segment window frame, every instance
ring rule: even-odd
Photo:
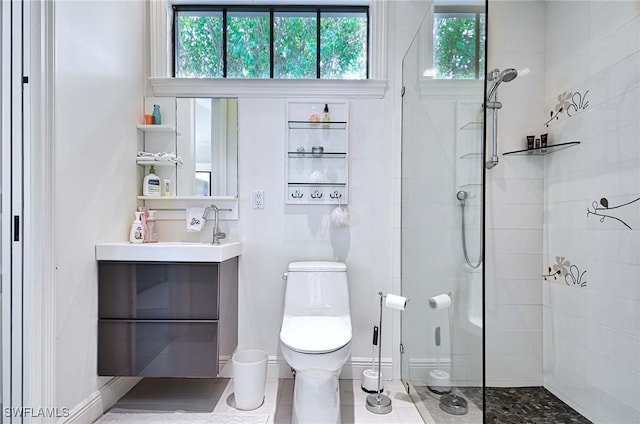
[[[318,4],[314,5],[290,5],[280,4],[224,5],[218,4],[200,5],[171,4],[172,14],[170,18],[171,25],[170,30],[171,78],[181,79],[185,77],[176,77],[177,49],[176,43],[178,24],[178,12],[222,12],[223,52],[222,76],[210,78],[228,80],[227,71],[228,62],[227,53],[227,12],[253,12],[268,13],[269,17],[270,36],[269,43],[269,78],[257,78],[261,80],[299,80],[305,78],[274,78],[274,15],[279,12],[300,12],[307,13],[316,11],[316,77],[312,80],[329,80],[321,77],[321,21],[322,13],[364,13],[366,17],[366,34],[364,50],[366,55],[365,64],[365,79],[343,79],[347,81],[366,81],[370,79],[371,50],[371,18],[370,5],[347,5],[343,6]]]
[[[473,14],[475,17],[475,53],[476,51],[474,67],[475,75],[474,79],[479,81],[484,74],[484,68],[481,74],[480,57],[480,48],[482,43],[480,39],[481,33],[480,29],[481,17],[483,14],[485,17],[485,40],[486,38],[486,14],[487,10],[484,6],[464,5],[434,5],[432,29],[436,21],[437,15],[449,15],[446,17],[467,17],[463,15]],[[472,78],[434,78],[434,80],[461,80],[470,79]],[[433,37],[432,55],[435,55],[435,37]],[[430,58],[434,63],[434,57]],[[485,52],[485,61],[486,59],[486,50]]]

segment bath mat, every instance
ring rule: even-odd
[[[249,415],[213,413],[206,414],[204,413],[116,413],[112,412],[106,414],[96,421],[95,424],[134,424],[143,423],[166,424],[182,423],[197,424],[266,424],[270,415]]]

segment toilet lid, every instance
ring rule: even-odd
[[[323,316],[305,316],[290,318],[284,323],[280,334],[280,338],[283,344],[296,351],[304,353],[328,353],[339,349],[343,347],[351,341],[352,334],[351,327],[346,323],[344,318]]]

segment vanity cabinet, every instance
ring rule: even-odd
[[[285,198],[287,204],[348,204],[348,155],[349,143],[348,102],[289,102],[287,115],[286,172],[286,189]],[[330,119],[317,121],[323,118],[323,111],[327,104]]]
[[[192,377],[216,377],[220,370],[220,364],[228,361],[237,345],[237,270],[238,258],[234,257],[219,263],[191,262],[148,262],[98,261],[98,372],[99,376]]]

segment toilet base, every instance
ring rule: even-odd
[[[338,373],[331,373],[315,371],[308,371],[306,372],[297,372],[294,385],[294,394],[292,416],[292,424],[308,424],[312,423],[333,424],[341,424],[340,397]]]

